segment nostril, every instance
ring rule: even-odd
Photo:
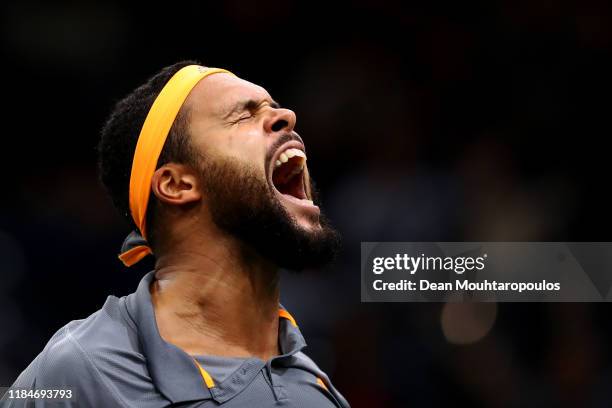
[[[287,127],[288,126],[288,122],[286,120],[280,119],[282,120],[278,120],[271,126],[272,131],[277,132]]]

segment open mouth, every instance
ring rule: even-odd
[[[302,200],[306,203],[313,204],[307,195],[305,187],[304,177],[304,171],[306,160],[306,156],[304,152],[297,148],[290,147],[280,153],[275,161],[272,176],[272,182],[277,191],[283,195],[290,196]]]

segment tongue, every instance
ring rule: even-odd
[[[299,199],[303,199],[307,196],[304,191],[301,172],[296,174],[295,173],[296,171],[302,163],[302,159],[299,157],[292,157],[288,162],[284,163],[274,171],[272,178],[273,184],[280,193],[290,195]]]
[[[290,159],[287,163],[283,163],[280,167],[276,168],[273,174],[272,180],[274,184],[278,186],[287,183],[290,177],[292,170],[297,166],[299,158],[295,157]]]

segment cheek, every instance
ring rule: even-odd
[[[233,149],[229,149],[217,156],[220,161],[226,163],[231,162],[232,166],[240,172],[249,172],[262,180],[266,180],[267,176],[265,152],[260,148],[258,146],[246,143]]]
[[[256,126],[249,126],[246,124],[242,124],[221,136],[225,140],[229,147],[236,149],[247,144],[252,144],[258,141],[263,141],[263,137],[261,133]]]
[[[264,139],[259,132],[253,131],[248,131],[236,136],[235,134],[231,149],[235,157],[248,164],[253,168],[257,169],[265,174],[266,170],[266,162],[267,146]]]
[[[269,147],[266,143],[266,139],[258,130],[245,127],[238,131],[226,132],[219,132],[209,139],[203,149],[207,150],[206,156],[210,157],[214,155],[214,159],[221,162],[229,160],[242,166],[246,166],[264,177],[267,173],[266,165],[266,154]]]

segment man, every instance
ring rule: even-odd
[[[7,406],[150,407],[273,407],[349,407],[325,374],[301,351],[306,345],[294,318],[279,303],[279,267],[297,270],[321,266],[332,259],[339,243],[337,234],[321,216],[310,180],[303,141],[294,130],[296,119],[294,112],[280,107],[264,89],[223,70],[203,67],[191,60],[168,66],[117,104],[102,132],[100,147],[100,175],[116,206],[136,230],[126,239],[120,259],[129,266],[151,252],[156,256],[155,270],[144,277],[135,293],[120,299],[110,295],[103,308],[84,320],[73,321],[59,330],[3,397]],[[34,397],[33,390],[70,390],[70,396]],[[13,397],[23,390],[31,402]]]

